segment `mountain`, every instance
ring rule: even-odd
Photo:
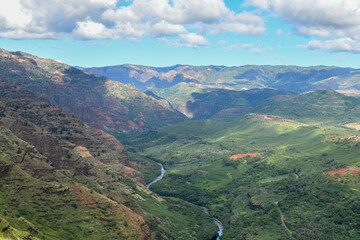
[[[44,59],[25,53],[0,51],[0,239],[134,239],[138,240],[157,239],[217,239],[214,218],[225,227],[221,240],[235,239],[360,239],[360,182],[359,139],[360,99],[342,94],[332,89],[316,89],[329,85],[339,91],[356,96],[358,83],[358,69],[330,67],[256,66],[233,67],[213,66],[196,67],[179,65],[166,68],[155,68],[127,65],[123,73],[124,79],[130,71],[133,83],[147,91],[142,92],[129,85],[92,75],[54,60]],[[159,162],[166,168],[164,178],[151,186],[151,191],[145,186],[160,174]],[[180,111],[194,119],[189,121]],[[123,67],[117,66],[115,73]]]
[[[50,104],[44,98],[39,98],[27,90],[15,85],[4,83],[0,83],[0,145],[2,150],[0,154],[0,198],[1,202],[0,213],[1,222],[3,226],[0,236],[12,238],[20,234],[22,238],[31,239],[37,237],[41,239],[52,239],[57,238],[70,239],[99,238],[150,239],[151,231],[143,216],[138,212],[142,209],[137,204],[128,181],[139,188],[145,183],[142,175],[128,159],[126,150],[115,138],[101,130],[92,129],[82,122],[70,112],[62,110]],[[128,208],[128,204],[135,207]],[[116,200],[121,198],[122,202]]]
[[[127,64],[125,65],[111,66],[107,67],[79,68],[88,73],[93,74],[97,76],[105,76],[112,80],[121,82],[125,84],[130,84],[139,89],[144,90],[148,88],[168,88],[181,82],[194,83],[199,83],[194,77],[187,74],[183,72],[179,71],[174,67],[166,68],[157,68],[141,66]],[[181,69],[181,66],[177,67]]]
[[[277,105],[279,100],[287,98],[300,93],[330,88],[351,96],[357,96],[360,86],[360,69],[321,66],[309,67],[285,66],[257,66],[251,65],[236,67],[214,66],[197,66],[179,65],[161,68],[130,65],[119,65],[115,66],[92,68],[81,68],[86,72],[101,76],[105,76],[111,79],[125,83],[130,83],[144,90],[151,91],[150,96],[158,96],[169,101],[173,107],[188,117],[193,119],[216,118],[235,118],[244,114],[251,112],[256,105],[272,97],[267,103]],[[265,105],[259,111],[264,110],[270,114]],[[176,77],[180,74],[184,75],[187,79]],[[248,98],[257,99],[257,103],[253,101]],[[155,78],[157,82],[163,84],[154,84]]]
[[[209,216],[199,207],[181,200],[172,198],[161,198],[146,188],[144,177],[139,170],[146,166],[152,169],[155,163],[138,161],[138,156],[130,155],[121,143],[111,135],[102,130],[89,127],[71,112],[52,105],[44,96],[38,96],[27,89],[11,83],[0,81],[0,239],[11,239],[142,239],[175,239],[180,235],[187,239],[204,239],[213,237],[217,229]]]
[[[326,89],[324,90],[315,90],[317,91],[302,94],[283,99],[268,99],[264,101],[253,110],[255,112],[282,116],[291,119],[309,122],[324,122],[329,121],[346,122],[357,121],[360,117],[360,99],[350,96],[346,96],[331,89]]]
[[[360,101],[358,97],[354,96],[347,96],[331,89],[320,90],[299,94],[285,90],[265,89],[255,89],[237,91],[228,89],[214,88],[205,85],[181,83],[167,89],[151,89],[155,94],[169,100],[176,109],[182,112],[190,118],[195,119],[206,119],[210,118],[223,119],[237,118],[248,113],[268,114],[281,116],[295,120],[310,122],[325,121],[346,122],[357,121],[360,117]]]
[[[86,72],[94,74],[97,76],[104,76],[116,81],[124,83],[129,83],[142,90],[153,88],[168,88],[182,82],[189,83],[195,83],[205,85],[210,85],[223,88],[230,87],[235,90],[239,90],[243,88],[270,88],[287,90],[299,93],[316,90],[317,89],[331,88],[335,90],[347,90],[351,89],[360,90],[360,69],[321,66],[309,67],[285,66],[274,66],[262,65],[264,66],[249,65],[237,67],[213,66],[200,66],[180,65],[160,68],[125,64],[127,65],[122,65],[91,68],[80,68]]]
[[[184,121],[186,117],[172,108],[170,104],[164,99],[157,99],[142,92],[131,86],[109,80],[103,77],[99,78],[85,73],[77,69],[50,59],[43,59],[26,53],[20,52],[11,53],[2,49],[0,51],[0,77],[2,81],[9,82],[24,87],[37,94],[42,95],[49,99],[51,103],[69,110],[77,115],[82,120],[95,128],[113,132],[120,132],[139,131],[164,125]]]
[[[246,113],[251,112],[254,107],[267,99],[273,98],[275,99],[286,98],[295,95],[295,93],[285,90],[263,89],[256,89],[256,88],[248,90],[237,91],[229,89],[217,88],[207,85],[181,83],[167,89],[151,89],[154,93],[168,100],[179,111],[193,119],[219,118],[220,119],[235,118],[243,115]]]

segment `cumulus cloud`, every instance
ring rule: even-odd
[[[264,10],[268,10],[277,14],[287,22],[293,25],[294,28],[293,33],[300,35],[315,37],[329,40],[313,40],[304,45],[300,45],[297,47],[304,47],[312,50],[317,49],[323,49],[332,52],[346,52],[359,53],[360,37],[360,1],[356,0],[293,0],[290,2],[287,0],[248,0],[245,5],[258,7]]]
[[[313,40],[309,41],[307,44],[303,45],[299,45],[296,47],[302,48],[306,48],[312,50],[316,50],[320,49],[329,51],[330,52],[339,52],[360,53],[360,42],[352,39],[350,38],[338,38],[340,39],[325,40],[327,41]]]
[[[229,33],[256,35],[263,34],[265,30],[264,23],[261,17],[257,13],[244,11],[236,13],[227,8],[223,0],[133,0],[124,6],[118,3],[125,0],[54,0],[50,1],[46,0],[0,0],[1,7],[0,12],[0,37],[21,39],[22,38],[51,38],[72,37],[82,39],[127,39],[138,40],[144,37],[151,37],[158,39],[174,35],[179,37],[178,43],[191,46],[209,46],[206,36],[210,34]],[[189,33],[189,29],[193,32],[197,33]]]
[[[288,22],[293,24],[298,32],[299,33],[307,35],[315,35],[321,37],[328,37],[334,34],[338,36],[350,36],[357,39],[360,39],[359,31],[360,29],[360,2],[356,0],[292,0],[291,3],[287,0],[248,0],[246,5],[253,5],[261,8],[265,10],[273,10],[281,16]]]
[[[199,35],[195,33],[188,33],[184,34],[180,34],[180,39],[178,39],[170,45],[180,47],[186,47],[197,48],[200,46],[209,46],[210,44],[206,38],[201,35]]]

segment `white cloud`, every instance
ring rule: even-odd
[[[281,35],[283,33],[282,29],[277,29],[276,31],[276,35]]]
[[[167,22],[163,20],[163,21],[157,23],[153,26],[153,30],[156,36],[157,35],[163,36],[174,35],[180,33],[185,33],[187,32],[186,28],[182,25],[176,24],[172,24]]]
[[[344,52],[355,53],[359,54],[360,52],[360,41],[354,40],[350,38],[338,38],[340,39],[325,40],[327,41],[313,40],[309,41],[307,44],[303,45],[298,45],[297,47],[303,48],[307,48],[311,50],[318,50],[318,49],[322,50],[326,50],[330,52]]]
[[[199,35],[195,33],[188,33],[184,34],[180,34],[180,39],[179,39],[172,44],[173,46],[182,47],[187,47],[196,48],[200,46],[209,46],[210,44],[206,38],[201,35]]]
[[[296,47],[303,47],[311,50],[322,49],[332,52],[345,52],[360,53],[359,47],[360,45],[360,0],[292,0],[291,2],[288,0],[248,0],[245,4],[258,7],[264,10],[272,11],[289,23],[294,27],[293,33],[300,35],[310,36],[319,38],[324,40],[313,40],[304,45],[299,45]]]
[[[264,23],[261,17],[257,16],[256,14],[245,11],[237,14],[232,11],[230,11],[227,15],[223,16],[220,20],[211,24],[204,25],[203,27],[211,34],[225,33],[230,32],[239,34],[258,35],[265,33],[265,28]]]
[[[226,33],[230,32],[240,34],[258,35],[264,33],[265,27],[262,19],[257,13],[244,11],[236,13],[227,8],[223,0],[132,0],[125,6],[117,6],[117,3],[125,0],[54,0],[50,1],[46,0],[0,0],[0,37],[21,39],[22,38],[50,38],[73,37],[83,39],[119,39],[138,40],[144,37],[151,37],[158,39],[168,36],[178,36],[181,43],[190,45],[205,46],[209,45],[206,36],[210,34]],[[196,32],[197,37],[188,32]]]
[[[0,6],[1,4],[0,13],[0,17],[2,28],[9,29],[22,29],[31,22],[31,18],[30,14],[25,11],[22,7],[19,1],[20,0],[5,1],[7,0],[0,0]]]
[[[324,47],[324,43],[323,45],[322,41],[318,40],[311,40],[311,41],[304,45],[297,45],[298,48],[307,48],[311,50],[320,49],[322,49]]]
[[[111,36],[110,32],[107,30],[105,26],[101,23],[94,22],[88,19],[87,21],[77,23],[77,27],[74,32],[75,36],[79,38],[87,39],[94,38],[110,38]]]
[[[333,35],[341,37],[345,37],[345,36],[360,40],[360,1],[356,0],[293,0],[290,2],[287,0],[248,0],[246,5],[251,5],[259,7],[265,10],[271,10],[276,12],[286,21],[294,25],[296,33],[307,35],[322,37],[329,37]]]

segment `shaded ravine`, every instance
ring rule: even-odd
[[[161,166],[161,175],[156,178],[156,179],[149,183],[146,187],[149,189],[149,188],[152,184],[157,182],[161,180],[164,176],[165,172],[165,170],[162,164],[160,163],[156,163]]]
[[[146,187],[149,189],[152,184],[157,182],[163,179],[165,172],[165,170],[162,164],[157,162],[158,165],[161,166],[161,175],[156,178],[156,179],[149,183]],[[220,240],[220,236],[222,235],[223,230],[223,226],[219,221],[214,218],[214,223],[218,226],[219,230],[217,233],[218,233],[216,240]],[[210,215],[208,208],[202,207],[205,213],[209,215]]]

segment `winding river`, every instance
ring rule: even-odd
[[[157,163],[161,168],[161,175],[159,176],[154,180],[147,185],[148,190],[149,189],[151,185],[163,179],[165,172],[165,170],[162,164],[161,163]],[[218,226],[219,230],[217,233],[218,233],[218,238],[217,236],[216,240],[220,240],[220,236],[222,236],[223,229],[223,225],[217,220],[214,217],[214,223]],[[203,207],[204,212],[209,215],[210,215],[209,210],[207,208]]]
[[[147,185],[148,190],[149,188],[152,184],[157,182],[161,180],[164,176],[165,172],[165,170],[162,164],[160,163],[156,163],[161,166],[161,175],[159,176],[154,180]]]
[[[223,226],[217,219],[213,218],[215,224],[218,226],[219,230],[217,233],[218,233],[218,235],[216,239],[216,240],[220,240],[220,236],[222,236],[223,228]],[[207,215],[210,215],[210,213],[208,209],[204,207],[202,207],[204,211]]]

